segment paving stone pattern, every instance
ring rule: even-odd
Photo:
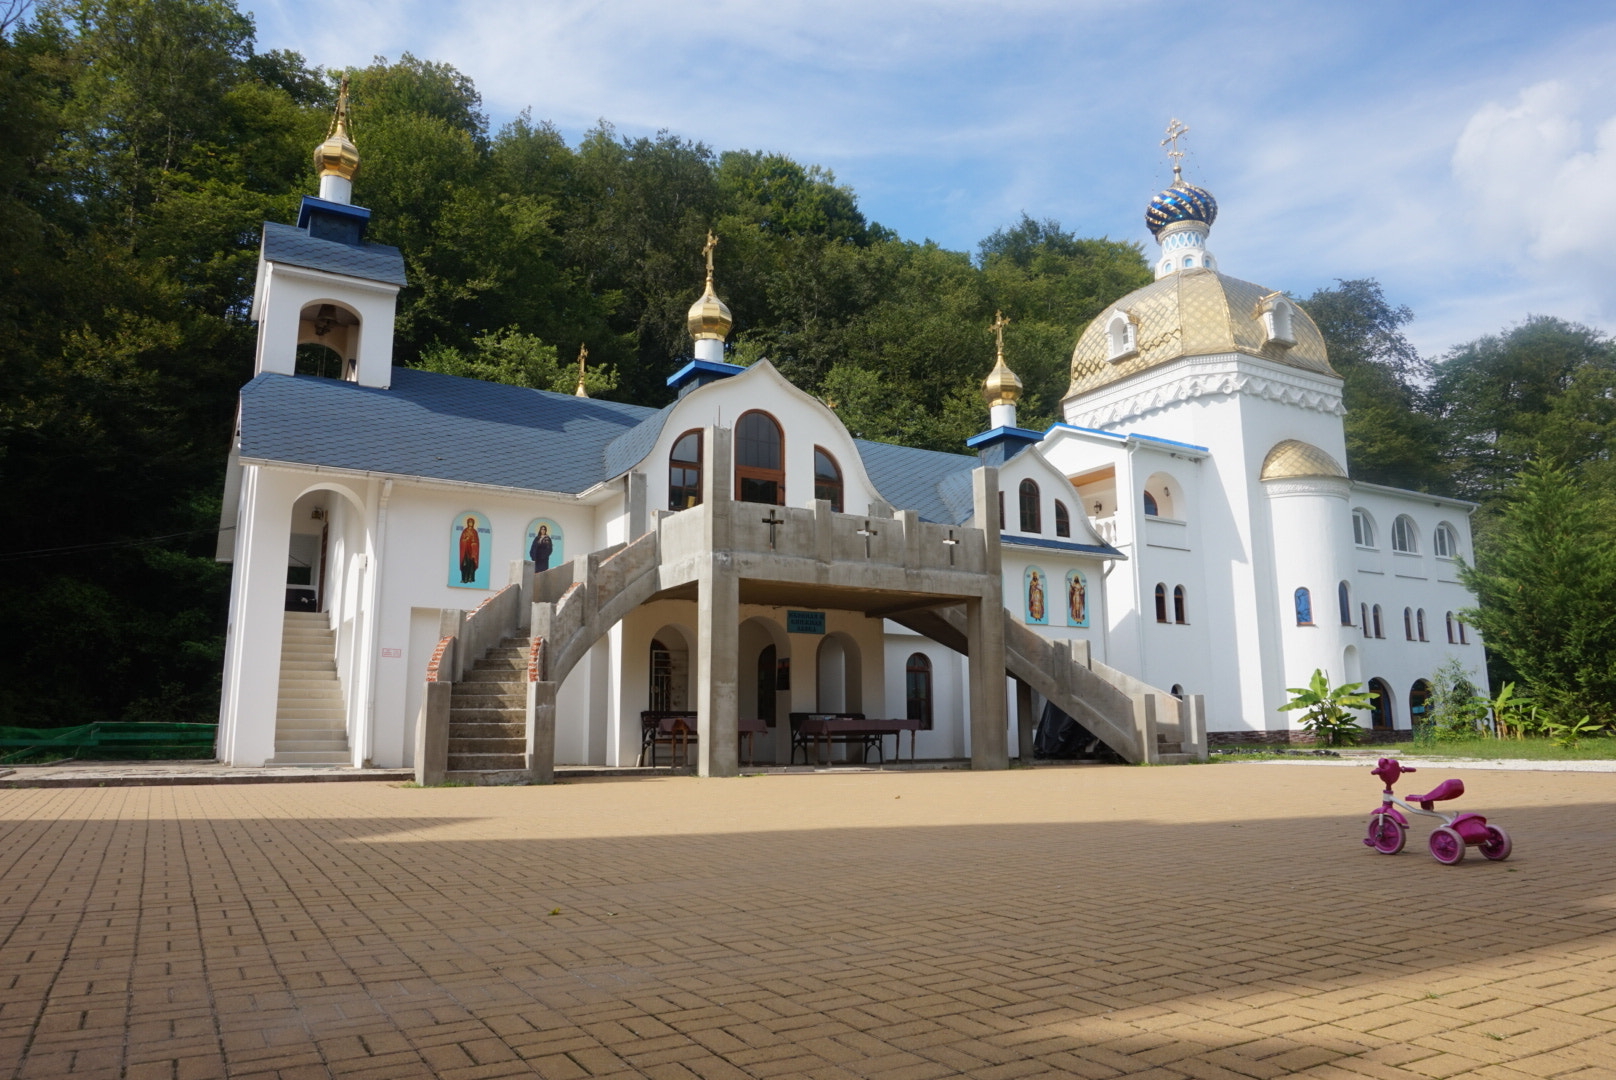
[[[1358,842],[1378,787],[1363,769],[1247,764],[1205,766],[585,781],[544,788],[408,789],[382,783],[0,791],[0,1077],[594,1077],[974,1077],[1325,1078],[1616,1078],[1616,775],[1488,772],[1471,777],[1464,801],[1512,831],[1517,853],[1508,863],[1435,864],[1420,824],[1402,856],[1380,857]]]

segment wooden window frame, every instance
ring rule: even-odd
[[[829,498],[833,512],[844,512],[845,501],[845,484],[842,470],[834,455],[821,446],[815,445],[814,450],[814,495],[816,500],[824,498],[820,491],[822,481],[819,471],[819,459],[823,457],[835,474],[834,484],[835,490],[834,498]]]
[[[742,413],[735,422],[733,447],[735,456],[733,497],[737,501],[758,502],[742,497],[743,480],[775,482],[776,498],[773,505],[786,505],[785,479],[786,445],[783,427],[775,417],[767,411],[754,409]],[[752,416],[762,417],[770,423],[778,435],[778,450],[780,464],[778,468],[742,464],[741,445],[741,424]],[[759,501],[758,505],[771,505]]]
[[[703,430],[698,428],[683,432],[675,439],[669,452],[668,463],[668,509],[675,512],[701,503],[704,474],[704,443]],[[694,460],[694,469],[696,476],[694,501],[681,506],[674,506],[674,496],[673,469],[678,468],[689,472],[691,463],[687,460],[677,459],[673,456],[685,439],[692,436],[696,437],[696,456]],[[682,484],[678,486],[688,491],[690,485]]]
[[[1021,533],[1041,534],[1041,494],[1037,482],[1030,478],[1022,479],[1018,487],[1019,523]]]

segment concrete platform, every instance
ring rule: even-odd
[[[550,787],[410,789],[384,782],[0,790],[0,1075],[22,1077],[703,1077],[1111,1077],[1609,1080],[1616,1046],[1616,777],[1599,773],[1467,772],[1465,803],[1513,832],[1515,857],[1442,867],[1425,854],[1422,824],[1401,856],[1382,857],[1359,843],[1379,786],[1367,768],[1283,763],[1169,768],[1094,767],[996,772],[877,770],[737,778],[580,779]]]

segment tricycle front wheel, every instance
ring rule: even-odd
[[[1386,855],[1395,855],[1402,850],[1406,842],[1407,829],[1388,813],[1376,813],[1371,816],[1368,829],[1367,842],[1377,851]]]

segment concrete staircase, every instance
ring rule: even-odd
[[[527,671],[529,644],[526,638],[512,637],[489,649],[451,690],[448,743],[448,780],[488,785],[527,782],[526,729]]]
[[[335,633],[328,628],[328,616],[324,613],[286,612],[284,617],[274,756],[267,764],[281,766],[349,766],[353,763],[346,730],[345,700],[335,661]]]

